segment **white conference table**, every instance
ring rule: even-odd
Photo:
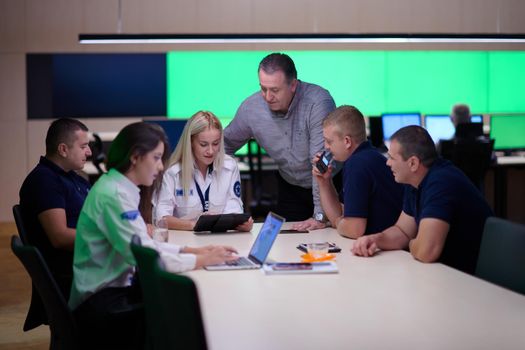
[[[222,271],[197,270],[185,273],[197,283],[208,343],[210,349],[265,349],[525,349],[525,297],[440,264],[425,264],[415,261],[408,252],[401,251],[381,252],[373,258],[356,257],[349,250],[354,241],[340,237],[333,228],[302,234],[280,234],[270,253],[270,258],[279,261],[299,261],[301,252],[295,248],[300,243],[323,241],[336,242],[343,250],[337,255],[338,275],[266,275],[260,270]],[[248,251],[261,224],[255,224],[252,233],[241,233],[199,236],[187,231],[170,231],[169,242],[193,246],[212,244],[232,245],[242,252]]]

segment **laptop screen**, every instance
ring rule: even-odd
[[[281,217],[271,212],[267,216],[263,225],[253,245],[249,255],[252,258],[256,259],[257,262],[262,263],[265,261],[274,242],[279,232],[281,227],[285,220]]]

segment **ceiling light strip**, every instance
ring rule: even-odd
[[[346,43],[483,43],[525,43],[525,34],[509,34],[505,35],[495,34],[445,34],[441,35],[435,34],[318,34],[309,35],[305,34],[238,34],[177,34],[173,35],[167,34],[79,34],[79,40],[80,44],[233,44],[272,43],[304,43],[308,44],[329,43],[337,44]]]

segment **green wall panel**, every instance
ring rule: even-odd
[[[491,112],[525,112],[525,52],[490,52],[488,62],[488,93],[489,97],[488,102],[488,110]]]
[[[365,115],[377,115],[383,113],[385,106],[385,53],[381,51],[303,51],[301,52],[288,52],[296,64],[299,79],[320,85],[330,92],[337,105],[348,104],[357,106]]]
[[[365,115],[376,115],[386,112],[400,112],[415,111],[423,114],[448,113],[452,105],[458,102],[468,103],[474,113],[525,112],[525,53],[518,51],[499,51],[495,52],[473,51],[287,51],[296,63],[299,79],[320,85],[329,90],[338,105],[353,104],[362,110]],[[257,68],[260,61],[268,52],[256,51],[192,51],[188,52],[171,52],[167,54],[168,94],[168,117],[187,118],[200,109],[206,109],[215,113],[227,124],[233,117],[242,100],[258,90]]]
[[[485,52],[405,52],[387,52],[386,82],[387,100],[386,112],[397,112],[410,111],[421,112],[425,114],[449,113],[452,105],[459,102],[468,103],[475,112],[487,112],[487,57]]]
[[[260,52],[169,52],[167,56],[167,64],[168,84],[167,89],[168,109],[168,116],[175,118],[188,118],[199,110],[210,110],[219,117],[232,118],[241,102],[250,94],[258,90],[257,67],[264,53]]]

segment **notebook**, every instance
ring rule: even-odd
[[[210,271],[219,270],[260,269],[261,268],[266,259],[275,240],[285,220],[284,218],[272,212],[269,212],[262,227],[261,228],[253,244],[248,257],[239,257],[239,259],[224,264],[205,266],[205,269]]]

